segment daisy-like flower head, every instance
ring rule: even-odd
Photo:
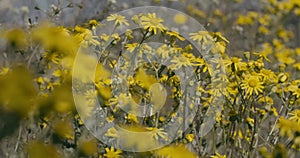
[[[140,19],[141,20],[141,24],[144,28],[145,29],[151,32],[153,31],[154,34],[157,34],[157,30],[161,30],[159,31],[163,32],[167,29],[166,28],[162,23],[164,20],[155,16],[157,15],[154,13],[148,13],[147,15],[143,15]]]
[[[185,67],[192,66],[192,62],[191,64],[190,59],[182,55],[178,57],[175,57],[175,59],[171,60],[171,62],[176,64],[173,65],[175,69],[180,69],[181,67]]]
[[[246,95],[249,96],[253,94],[254,91],[257,96],[260,93],[258,92],[262,92],[264,87],[263,84],[263,82],[261,82],[259,76],[255,75],[246,75],[241,85],[242,89],[246,89]]]
[[[121,25],[125,24],[125,25],[129,26],[129,24],[125,17],[121,15],[117,14],[111,14],[111,15],[107,17],[107,21],[115,21],[115,25],[118,26],[116,25]]]
[[[201,30],[195,33],[191,33],[189,34],[192,40],[200,42],[207,43],[208,41],[212,41],[213,40],[211,36],[208,31],[205,31]]]
[[[295,110],[287,114],[291,115],[290,116],[288,119],[292,121],[294,121],[298,123],[296,124],[300,124],[300,110],[298,109]]]
[[[118,149],[116,151],[113,146],[112,148],[111,146],[110,150],[109,148],[105,148],[106,153],[102,156],[105,156],[107,158],[121,158],[124,156],[119,155],[123,152],[122,151]]]
[[[260,74],[263,78],[264,81],[271,82],[273,83],[278,81],[278,79],[276,75],[273,71],[266,69],[262,69],[260,73]]]
[[[160,128],[159,129],[155,127],[149,127],[145,129],[149,130],[147,131],[151,131],[151,134],[150,134],[153,139],[158,140],[161,138],[165,140],[168,140],[167,133],[162,130],[164,129]]]

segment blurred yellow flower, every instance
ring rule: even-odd
[[[26,35],[24,31],[20,29],[13,29],[11,30],[10,30],[5,33],[5,37],[7,41],[8,41],[11,46],[21,48],[25,46],[26,42]]]
[[[176,24],[185,24],[187,21],[187,17],[185,15],[181,14],[178,13],[177,15],[176,13],[173,19]]]
[[[89,156],[91,156],[97,152],[97,145],[96,141],[92,140],[86,140],[84,141],[80,141],[79,143],[79,147],[80,151],[81,151],[85,154]]]
[[[196,158],[196,155],[192,152],[188,150],[185,146],[186,145],[180,144],[176,145],[172,145],[159,149],[155,151],[155,155],[160,156],[158,157],[162,157],[179,158],[183,158],[181,157],[190,158]]]
[[[296,132],[300,132],[300,127],[298,123],[294,121],[286,119],[285,118],[281,116],[279,119],[279,121],[277,125],[277,126],[280,130],[280,135],[283,136],[289,136],[287,137],[292,138],[294,137],[294,133]]]
[[[0,77],[2,75],[6,75],[10,70],[10,68],[6,67],[2,67],[0,70]]]
[[[150,86],[158,81],[154,76],[155,75],[148,75],[145,71],[144,69],[139,69],[136,74],[135,76],[136,82],[137,82],[144,88],[148,90],[149,90]]]

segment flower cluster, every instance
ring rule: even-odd
[[[189,4],[185,6],[188,13],[206,25],[209,31],[201,29],[191,32],[184,37],[175,29],[166,27],[165,21],[172,19],[175,23],[189,27],[186,17],[180,14],[164,19],[154,12],[126,17],[117,13],[111,14],[103,19],[94,19],[72,26],[58,25],[51,22],[29,22],[26,26],[9,28],[0,25],[1,50],[0,65],[0,120],[4,123],[0,127],[0,144],[8,149],[0,150],[0,155],[4,153],[9,156],[18,153],[32,157],[43,157],[45,154],[50,157],[105,157],[109,158],[132,157],[207,157],[215,158],[234,157],[296,157],[300,150],[300,75],[300,53],[299,32],[300,0],[268,0],[256,2],[261,7],[244,12],[237,8],[245,6],[248,2],[240,0],[222,2],[217,0],[211,3],[210,7]],[[86,120],[95,116],[98,120],[93,129],[107,127],[100,137],[111,144],[106,144],[96,139],[84,125]],[[50,19],[58,18],[65,9],[81,5],[71,3],[65,6],[53,6],[46,12]],[[161,143],[170,145],[154,150],[138,153],[116,148],[121,146],[127,149],[144,150],[155,147]],[[89,48],[93,48],[92,53],[78,55],[80,51]],[[182,128],[173,129],[170,123],[188,125]],[[98,34],[106,27],[110,27],[114,31]],[[195,112],[194,118],[186,117],[182,114]],[[117,32],[129,26],[134,26],[134,30],[127,29],[122,33]],[[127,135],[126,131],[148,134]],[[90,70],[94,68],[90,63],[96,63],[95,73],[91,74]],[[212,127],[208,133],[203,130],[207,127]],[[120,128],[108,126],[115,123]],[[231,6],[240,6],[230,11]],[[164,3],[156,0],[151,3]],[[107,5],[114,5],[113,0]],[[37,11],[44,11],[37,7]],[[76,68],[77,75],[73,75]]]

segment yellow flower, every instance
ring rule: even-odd
[[[263,78],[264,83],[265,81],[269,82],[274,83],[278,81],[278,79],[276,75],[273,71],[266,69],[262,69],[260,73]]]
[[[83,44],[83,46],[87,46],[90,44],[96,45],[95,46],[100,44],[98,40],[97,42],[97,36],[93,36],[93,34],[91,30],[78,26],[74,26],[76,27],[74,29],[77,34],[76,33],[75,38]]]
[[[283,28],[280,28],[278,32],[277,31],[277,36],[284,40],[285,42],[289,41],[289,39],[293,37],[293,36],[292,32],[288,31]]]
[[[192,134],[188,134],[187,133],[186,138],[189,142],[192,142],[194,139],[194,135]]]
[[[263,87],[262,83],[263,84],[260,80],[259,76],[247,75],[246,75],[241,85],[242,89],[246,89],[246,95],[252,95],[254,91],[257,96],[260,93],[258,92],[262,92],[264,87]]]
[[[217,53],[221,52],[219,53],[224,54],[226,50],[226,43],[223,41],[219,42],[216,42],[214,46],[212,48],[212,52],[215,53],[216,52]]]
[[[138,15],[134,15],[131,19],[134,23],[139,24],[140,24],[140,20]]]
[[[163,58],[161,59],[165,59],[169,58],[169,54],[171,53],[171,48],[169,47],[165,44],[157,48],[155,52]]]
[[[47,63],[52,62],[56,64],[60,64],[59,63],[61,59],[61,58],[58,52],[44,52],[42,55],[44,59],[45,59]],[[51,66],[49,65],[48,65],[49,67]]]
[[[74,117],[78,124],[79,125],[81,126],[85,123],[83,121],[77,113]]]
[[[293,95],[297,97],[295,98],[299,98],[300,96],[300,88],[298,88],[294,90],[292,94]]]
[[[258,52],[254,52],[252,53],[260,58],[264,58],[263,59],[269,62],[271,62],[270,59],[269,60],[267,56],[272,53],[272,49],[266,49],[262,51],[257,53]],[[269,45],[265,45],[265,47],[271,47]]]
[[[282,73],[278,74],[278,80],[280,83],[284,83],[284,82],[288,81],[289,77],[289,74],[287,73]]]
[[[117,42],[120,41],[121,38],[120,37],[118,33],[115,33],[110,36]]]
[[[210,158],[226,158],[226,155],[222,155],[217,152],[215,156],[210,156]]]
[[[152,138],[157,141],[161,138],[162,139],[166,140],[166,141],[168,140],[167,133],[162,130],[164,129],[160,128],[159,129],[155,127],[147,127],[146,129],[149,131],[151,131],[150,135],[151,137]]]
[[[297,131],[298,132],[300,131],[299,124],[298,124],[295,122],[291,120],[288,120],[283,117],[280,117],[277,126],[280,130],[280,135],[283,136],[289,136],[287,137],[292,138],[294,137],[294,133]]]
[[[97,95],[97,91],[93,90],[88,90],[88,91],[84,93],[84,96],[87,104],[88,103],[90,105],[94,105],[95,104]]]
[[[61,138],[74,140],[74,132],[73,128],[69,122],[65,121],[58,121],[60,122],[56,122],[54,126],[54,131],[57,135],[61,137]]]
[[[171,60],[172,63],[176,63],[173,65],[172,64],[173,68],[178,69],[182,68],[180,67],[185,67],[192,66],[192,64],[189,59],[189,58],[186,57],[182,55],[179,57],[175,57],[175,59]]]
[[[148,89],[152,86],[151,85],[157,82],[157,80],[154,75],[148,75],[144,69],[139,69],[136,74],[135,77],[137,83],[138,83],[144,88],[148,90],[150,90]]]
[[[268,96],[264,97],[262,97],[257,101],[260,103],[269,103],[267,104],[273,105],[274,102],[272,98]]]
[[[155,152],[155,155],[159,157],[163,157],[178,158],[186,157],[187,158],[196,158],[196,155],[192,152],[187,149],[185,145],[181,144],[177,144],[179,145],[173,145],[169,146],[159,149]]]
[[[107,100],[108,99],[112,97],[112,94],[111,87],[106,85],[101,82],[96,82],[96,83],[95,85],[98,91],[98,95],[99,93],[103,98]]]
[[[227,43],[231,43],[222,35],[223,34],[219,32],[215,32],[214,34],[217,39],[221,39],[223,41]]]
[[[300,16],[300,8],[296,8],[294,11],[295,15]]]
[[[89,23],[90,26],[93,27],[98,25],[98,22],[95,20],[90,20]]]
[[[133,39],[134,37],[132,35],[133,32],[131,31],[133,30],[127,29],[125,33],[125,36],[129,39]]]
[[[19,29],[15,29],[11,30],[7,32],[6,33],[5,37],[8,42],[9,42],[11,46],[18,47],[24,47],[26,43],[26,35],[24,31]]]
[[[270,31],[267,27],[263,26],[259,26],[258,31],[258,32],[262,34],[267,35],[271,32]]]
[[[191,33],[189,34],[192,40],[205,43],[209,40],[212,41],[212,37],[210,35],[208,31],[199,31],[195,33]]]
[[[127,51],[131,52],[131,53],[137,48],[138,44],[139,43],[134,43],[130,44],[126,44],[125,49],[126,47]]]
[[[165,33],[169,35],[172,37],[174,37],[182,41],[186,40],[181,36],[180,36],[178,32],[174,31],[169,31]]]
[[[96,141],[90,140],[86,140],[84,141],[80,141],[79,144],[79,148],[81,152],[82,152],[88,156],[90,156],[90,157],[97,152],[97,146]]]
[[[213,14],[219,17],[223,17],[224,15],[220,9],[216,9],[216,11],[215,9],[213,13],[215,13]]]
[[[129,122],[139,123],[137,116],[134,114],[129,113],[126,118]]]
[[[187,10],[192,14],[202,18],[207,17],[205,13],[202,11],[198,9],[196,9],[198,8],[193,5],[189,4],[187,7]]]
[[[163,122],[167,119],[165,117],[161,116],[160,115],[159,120],[161,122]]]
[[[264,26],[268,26],[270,24],[271,20],[272,20],[270,15],[268,14],[266,14],[258,18],[258,22],[262,25]]]
[[[110,37],[106,34],[105,33],[101,35],[100,38],[105,41],[108,41]]]
[[[6,67],[2,67],[0,70],[0,76],[5,75],[10,71],[10,69]]]
[[[119,155],[123,152],[122,151],[118,149],[116,151],[113,146],[112,148],[111,146],[110,150],[109,148],[105,148],[106,153],[102,156],[105,156],[107,158],[121,158],[124,156]]]
[[[117,14],[111,14],[111,15],[107,17],[107,21],[115,21],[115,25],[118,26],[116,25],[121,25],[125,24],[125,25],[129,26],[129,24],[124,16]]]
[[[106,133],[105,136],[114,138],[118,138],[118,130],[117,132],[116,128],[112,127],[113,128],[109,128]]]
[[[248,123],[252,126],[254,126],[254,122],[255,123],[254,119],[253,119],[249,117],[246,118],[247,123]]]
[[[300,62],[298,62],[294,64],[293,67],[297,69],[299,72],[300,70]]]
[[[288,119],[292,121],[298,122],[297,123],[299,126],[300,122],[300,110],[298,109],[297,109],[292,112],[288,113],[290,116]]]
[[[166,29],[164,25],[162,23],[164,20],[160,18],[156,17],[156,13],[148,13],[148,15],[143,15],[141,18],[141,24],[144,28],[145,29],[151,32],[152,30],[154,34],[157,34],[157,30],[161,30],[159,31],[164,32]]]
[[[233,58],[224,60],[224,64],[230,68],[230,70],[234,72],[239,71],[245,70],[247,64],[243,62],[242,63],[242,59],[237,57],[231,57]]]
[[[82,38],[71,36],[69,30],[60,26],[54,26],[50,24],[41,24],[40,26],[34,27],[31,33],[32,37],[33,40],[38,43],[41,43],[45,51],[57,52],[62,55],[70,55],[77,51],[78,47],[79,49],[79,44],[82,40]]]
[[[174,16],[174,18],[173,19],[176,24],[185,24],[187,20],[186,16],[182,14],[178,13]]]
[[[252,25],[254,22],[254,20],[250,17],[249,16],[239,15],[238,19],[236,20],[236,24],[241,25]]]
[[[288,65],[295,63],[296,61],[293,57],[293,51],[290,49],[286,49],[279,51],[276,53],[275,54],[275,55],[277,58],[281,63],[284,63]]]

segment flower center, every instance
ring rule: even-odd
[[[252,79],[248,81],[249,86],[252,87],[256,87],[257,83],[255,80]]]
[[[159,19],[155,18],[152,18],[150,21],[151,24],[155,26],[156,26],[160,23]]]

